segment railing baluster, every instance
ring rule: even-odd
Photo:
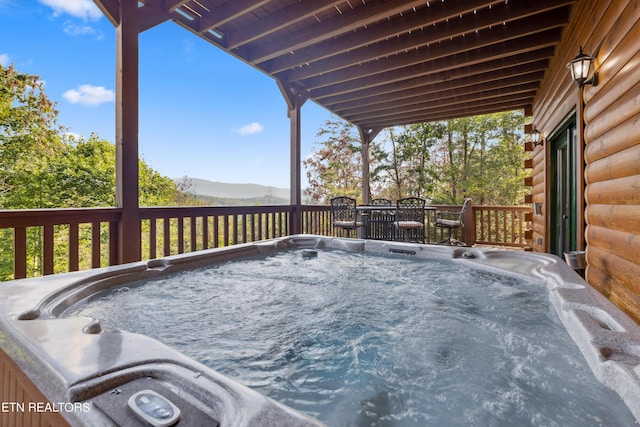
[[[118,238],[118,225],[117,221],[110,221],[109,224],[109,265],[116,265],[118,262],[118,247],[119,243]]]
[[[524,239],[525,235],[523,228],[523,221],[524,223],[521,213],[522,212],[518,212],[518,216],[519,234],[520,237],[519,242],[520,244],[524,244],[525,243]]]
[[[238,244],[238,239],[239,235],[238,230],[238,216],[240,215],[233,215],[232,218],[232,244]]]
[[[52,225],[45,225],[43,228],[43,275],[50,275],[54,273],[54,229]]]
[[[149,221],[149,259],[155,259],[157,256],[156,240],[157,238],[156,219],[152,217]]]
[[[228,246],[229,244],[229,215],[224,215],[223,218],[223,245],[221,246]]]
[[[264,225],[265,229],[264,238],[266,239],[270,238],[270,215],[272,214],[267,213],[265,214]]]
[[[249,215],[250,219],[250,237],[252,242],[255,241],[256,241],[256,233],[255,224],[256,214],[251,214]]]
[[[209,241],[208,237],[209,229],[208,224],[209,226],[209,216],[205,214],[202,218],[202,249],[204,250],[209,248]]]
[[[91,223],[91,235],[92,233],[91,242],[91,255],[92,253],[91,266],[93,268],[99,268],[101,265],[101,243],[100,226],[100,222],[95,222],[95,221]]]
[[[26,238],[26,227],[16,227],[14,230],[14,275],[15,279],[27,277],[26,270],[27,247]]]
[[[184,219],[181,215],[177,219],[177,234],[178,232],[177,241],[177,248],[178,254],[180,254],[184,253]]]
[[[171,229],[170,218],[166,217],[164,218],[163,219],[163,242],[164,256],[168,256],[171,255],[171,237],[170,239],[171,234],[170,229]]]
[[[69,271],[77,271],[79,266],[78,243],[78,223],[70,223],[69,226],[69,243],[68,252]]]
[[[219,216],[214,214],[213,219],[213,238],[214,248],[218,248],[219,246]]]
[[[196,251],[197,249],[197,228],[196,230],[197,224],[197,219],[195,216],[191,216],[190,223],[190,229],[191,251]]]

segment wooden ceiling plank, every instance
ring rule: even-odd
[[[414,69],[415,73],[412,77],[400,78],[393,73],[385,77],[394,78],[395,80],[386,82],[379,80],[365,86],[356,81],[345,83],[312,91],[309,97],[324,105],[326,101],[330,104],[346,99],[381,94],[394,90],[387,88],[404,87],[411,87],[416,79],[422,79],[430,84],[440,84],[453,79],[457,79],[505,68],[513,67],[514,71],[523,68],[529,67],[537,69],[541,66],[541,61],[548,65],[548,60],[553,54],[553,46],[535,51],[506,57],[478,64],[473,67],[434,69]],[[529,55],[534,64],[524,62]]]
[[[524,90],[537,89],[540,85],[540,81],[544,74],[543,70],[538,72],[506,78],[493,78],[492,80],[478,79],[474,76],[458,80],[450,83],[460,83],[453,85],[428,85],[418,89],[410,89],[399,92],[395,92],[382,96],[370,98],[363,102],[352,105],[331,106],[331,110],[340,115],[351,115],[363,110],[370,111],[382,110],[392,107],[400,107],[417,103],[427,99],[461,96],[465,94],[474,94],[491,90],[502,90],[506,93],[515,90],[520,87]]]
[[[386,123],[381,126],[388,127],[392,127],[396,126],[409,125],[426,122],[431,122],[454,119],[458,119],[499,112],[514,111],[526,111],[531,108],[531,104],[524,104],[520,102],[514,102],[514,103],[495,105],[487,108],[450,112],[446,112],[442,114],[437,114],[426,116],[420,116],[406,120],[408,122],[394,123]],[[366,126],[363,123],[362,126]]]
[[[396,0],[392,1],[378,0],[371,0],[366,3],[366,7],[362,5],[355,9],[347,11],[332,18],[316,24],[304,31],[282,37],[278,43],[274,43],[257,48],[249,49],[239,52],[241,56],[246,57],[252,64],[258,64],[303,47],[310,46],[346,33],[410,9],[422,5],[425,0]]]
[[[221,39],[216,37],[209,32],[202,34],[199,31],[199,27],[197,24],[197,20],[190,20],[178,12],[171,13],[171,18],[173,21],[187,30],[218,47],[224,50],[226,46],[225,44],[225,39]]]
[[[382,61],[364,66],[356,66],[327,75],[322,78],[317,77],[300,82],[300,86],[305,87],[312,92],[312,98],[316,98],[313,92],[324,87],[334,86],[356,80],[356,85],[374,85],[387,84],[420,75],[430,74],[472,66],[478,67],[483,63],[556,45],[560,32],[560,28],[541,33],[535,37],[522,37],[509,43],[502,42],[442,57],[433,61],[421,62],[414,59],[405,61],[402,55],[387,61]]]
[[[281,30],[294,23],[310,18],[320,12],[333,7],[342,1],[330,0],[315,0],[312,2],[299,2],[270,15],[268,20],[261,20],[255,23],[249,28],[227,33],[229,49],[235,49],[239,47]]]
[[[518,26],[527,24],[527,19],[538,24],[539,29],[545,28],[540,23],[548,23],[549,27],[563,25],[568,16],[569,8],[564,5],[551,10],[551,6],[559,3],[554,0],[545,0],[537,2],[504,4],[461,17],[457,15],[448,22],[437,25],[428,25],[410,32],[398,31],[397,26],[389,25],[397,31],[393,34],[385,34],[384,39],[377,35],[380,25],[344,36],[330,43],[325,43],[321,46],[314,46],[312,54],[318,57],[314,60],[306,59],[310,54],[300,55],[298,51],[291,55],[287,55],[260,66],[267,72],[276,74],[294,68],[288,77],[292,80],[300,80],[336,70],[349,64],[364,62],[437,43],[507,23]],[[346,47],[339,41],[344,38],[357,39],[359,46]],[[419,9],[414,15],[413,22],[425,22],[420,12],[426,9]],[[547,18],[554,15],[563,15],[559,23],[554,24]],[[390,25],[399,20],[388,21]],[[533,14],[541,11],[545,13]],[[279,60],[279,64],[274,62]]]
[[[211,12],[201,17],[199,24],[199,32],[203,33],[220,26],[267,4],[272,0],[234,0],[227,2],[221,6],[213,8]]]
[[[181,7],[187,3],[192,0],[164,0],[164,9],[168,12],[170,13]]]
[[[366,128],[376,126],[385,128],[389,127],[406,125],[467,117],[504,111],[510,111],[524,109],[531,105],[530,101],[524,100],[513,100],[511,101],[503,101],[490,104],[472,107],[462,107],[455,109],[438,110],[416,114],[409,116],[390,118],[384,120],[368,122],[350,122],[357,126],[361,126]]]
[[[165,7],[165,2],[161,0],[150,2],[146,2],[143,6],[138,8],[138,31],[141,33],[162,23],[170,20],[169,11]]]
[[[559,35],[560,25],[554,28],[548,29],[547,25],[535,20],[528,22],[528,25],[504,26],[488,31],[473,34],[462,39],[456,39],[446,43],[441,43],[428,47],[401,53],[377,60],[364,63],[357,63],[340,69],[336,71],[300,80],[289,78],[294,72],[282,73],[279,78],[290,83],[294,82],[311,89],[374,75],[421,64],[435,62],[442,58],[456,57],[458,62],[457,66],[466,66],[464,57],[469,58],[467,63],[471,63],[491,59],[491,55],[499,54],[500,50],[513,49],[518,50],[518,45],[526,45],[532,47],[549,43],[556,44]],[[529,37],[537,33],[536,37]]]
[[[431,26],[435,23],[443,22],[450,18],[455,18],[462,14],[473,13],[474,10],[481,9],[488,7],[487,0],[456,0],[445,3],[432,3],[430,7],[417,9],[415,13],[402,15],[391,20],[383,21],[359,30],[344,34],[339,37],[330,39],[307,47],[296,49],[293,55],[283,55],[261,64],[261,68],[273,73],[278,73],[300,65],[324,59],[334,55],[351,51],[412,31],[418,31],[422,28]]]
[[[407,91],[414,91],[419,88],[427,86],[452,86],[465,79],[476,78],[480,76],[488,75],[487,79],[491,79],[494,75],[496,79],[502,79],[512,76],[534,72],[545,71],[548,67],[548,57],[552,54],[552,50],[548,48],[539,52],[516,55],[506,58],[481,64],[472,70],[467,67],[426,75],[422,75],[388,84],[345,92],[338,95],[328,96],[319,96],[315,99],[321,99],[324,104],[333,108],[345,103],[357,103],[371,101],[386,95],[395,96],[396,92]]]
[[[356,112],[356,114],[342,114],[336,112],[339,116],[344,117],[351,121],[358,122],[368,121],[401,115],[407,115],[417,111],[424,111],[432,109],[436,109],[441,110],[446,107],[453,107],[457,108],[461,105],[467,106],[482,105],[500,100],[527,99],[533,99],[540,85],[534,84],[515,86],[510,88],[486,90],[474,93],[458,94],[443,94],[443,96],[436,99],[426,100],[419,102],[401,105],[402,100],[395,103],[390,103],[388,108],[377,110],[361,110]]]

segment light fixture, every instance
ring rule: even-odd
[[[537,215],[542,215],[542,203],[537,202],[533,204],[534,212]]]
[[[572,78],[581,88],[588,84],[595,86],[598,84],[598,73],[594,72],[590,78],[589,75],[592,64],[595,58],[589,55],[584,54],[582,50],[582,46],[580,46],[579,54],[567,64],[567,68],[569,68],[571,72]]]
[[[533,146],[538,146],[543,145],[543,142],[541,132],[534,128],[530,133],[531,142],[535,145]]]

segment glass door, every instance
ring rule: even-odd
[[[561,257],[564,252],[576,250],[577,216],[577,202],[576,175],[578,171],[576,160],[576,147],[577,149],[575,117],[560,128],[550,139],[551,180],[550,241],[550,252]]]

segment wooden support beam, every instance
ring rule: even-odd
[[[302,106],[306,100],[307,97],[297,96],[295,90],[279,85],[288,106],[288,116],[290,120],[290,203],[293,207],[289,221],[289,232],[292,234],[298,234],[302,232],[302,209],[301,168],[301,110]]]
[[[113,25],[117,27],[120,22],[120,13],[119,0],[93,0],[96,5],[102,12],[105,16]]]
[[[358,129],[362,146],[362,203],[366,205],[369,204],[371,198],[370,183],[370,165],[369,150],[370,144],[382,130],[382,128],[368,128],[359,126]]]
[[[138,3],[131,1],[120,1],[120,22],[116,31],[116,196],[116,205],[122,209],[122,215],[118,225],[118,263],[124,263],[137,261],[141,260],[141,231],[139,211],[138,148]]]
[[[138,8],[138,32],[141,33],[160,24],[169,20],[170,18],[167,11],[164,7],[164,2],[158,2],[158,4],[152,3],[144,4],[143,6]]]

